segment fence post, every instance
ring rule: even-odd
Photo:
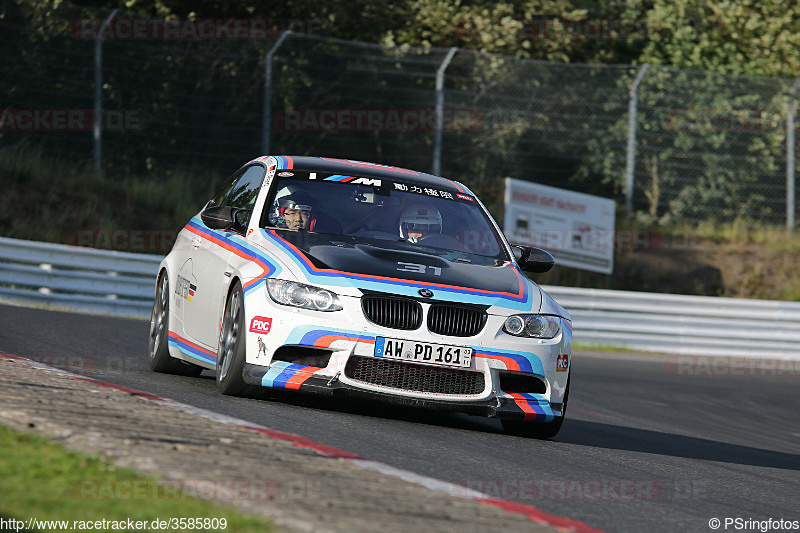
[[[93,167],[95,174],[99,177],[102,173],[101,165],[102,149],[101,147],[102,129],[102,45],[103,35],[110,22],[120,9],[114,9],[100,26],[98,33],[95,38],[94,57],[95,62],[94,97],[93,136]]]
[[[787,162],[786,177],[787,196],[786,205],[787,231],[793,232],[795,221],[795,130],[794,103],[797,96],[800,85],[800,78],[795,80],[787,107],[786,129],[787,135],[787,154],[786,158]]]
[[[451,47],[448,52],[436,73],[436,111],[435,109],[436,125],[432,174],[436,175],[440,175],[441,171],[441,159],[442,137],[444,102],[444,83],[445,71],[458,49],[455,47]]]
[[[638,87],[650,65],[645,63],[640,69],[630,89],[629,94],[628,138],[627,147],[626,176],[625,186],[626,204],[626,211],[629,216],[633,213],[634,174],[635,162],[636,136],[636,128],[638,101]]]
[[[291,30],[285,30],[280,36],[270,49],[265,56],[265,77],[263,101],[262,122],[262,132],[261,155],[268,155],[270,151],[271,113],[272,66],[272,58],[287,37],[292,33]]]

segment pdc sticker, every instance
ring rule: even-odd
[[[268,334],[271,328],[272,318],[265,317],[259,316],[255,316],[251,321],[249,331],[252,332],[262,334]]]
[[[564,372],[568,371],[569,367],[569,359],[567,354],[560,354],[557,359],[556,364],[556,372]]]

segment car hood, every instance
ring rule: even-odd
[[[385,241],[344,236],[280,230],[261,230],[267,248],[277,247],[286,263],[299,281],[336,288],[344,295],[347,291],[341,289],[356,289],[362,293],[380,292],[420,298],[431,291],[434,295],[426,297],[431,301],[450,301],[482,306],[491,313],[493,307],[524,312],[538,312],[541,307],[542,297],[540,289],[521,272],[515,264],[477,255],[423,247],[403,242]]]

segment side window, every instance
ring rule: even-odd
[[[224,205],[239,208],[252,209],[261,187],[265,173],[264,167],[260,165],[254,165],[246,169],[239,179],[230,189],[224,198],[223,203],[218,205]]]
[[[265,172],[264,168],[259,165],[255,165],[242,170],[233,175],[217,192],[211,200],[208,206],[228,206],[252,209],[254,203],[259,191]]]
[[[210,202],[209,206],[227,206],[249,210],[237,214],[235,223],[232,229],[236,231],[243,231],[247,224],[261,186],[265,173],[264,167],[259,165],[253,165],[242,170],[233,175],[228,181],[215,195]]]
[[[217,206],[224,205],[224,199],[230,192],[241,177],[244,171],[240,171],[233,175],[217,192],[211,200],[208,207]]]

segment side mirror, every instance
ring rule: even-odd
[[[227,230],[236,225],[243,225],[242,219],[246,217],[247,209],[235,208],[228,206],[216,206],[205,209],[201,214],[201,218],[205,225],[210,228],[216,230]]]
[[[548,252],[540,248],[513,245],[512,249],[514,256],[522,270],[534,273],[542,273],[547,272],[552,269],[555,264],[555,258]]]

